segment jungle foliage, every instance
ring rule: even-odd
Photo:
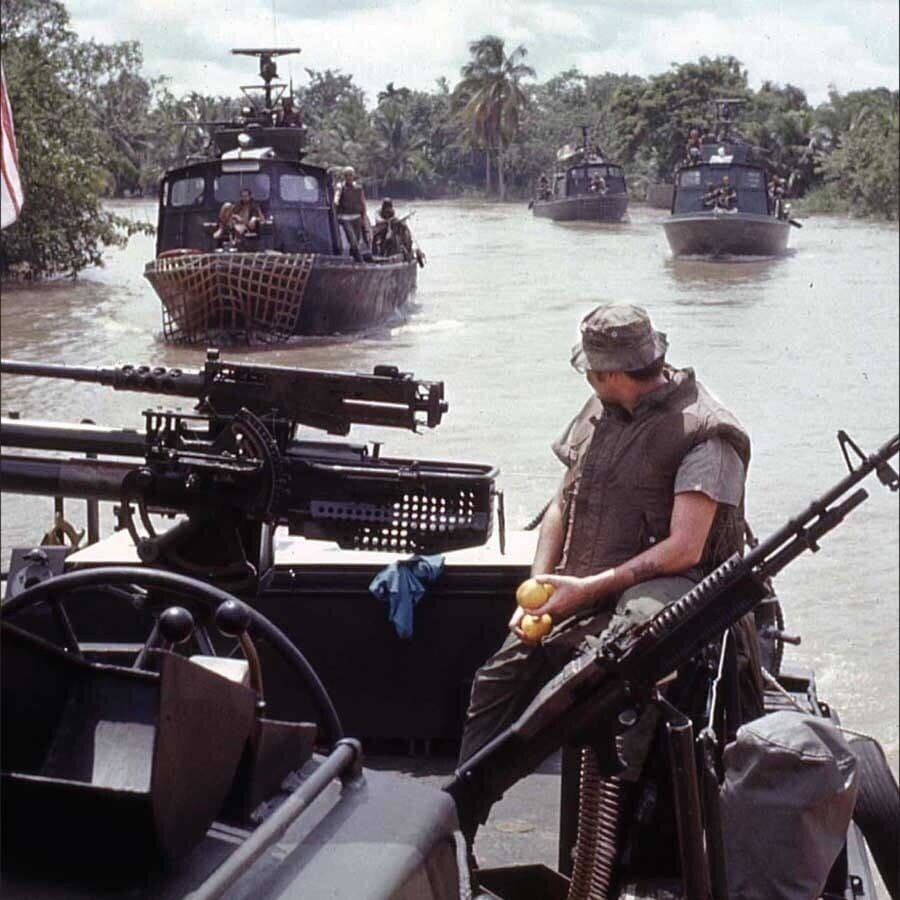
[[[841,94],[833,89],[827,102],[813,108],[800,88],[766,82],[755,91],[741,62],[731,56],[699,59],[646,78],[613,73],[590,75],[573,68],[539,82],[522,45],[509,49],[501,37],[489,34],[471,43],[456,85],[441,78],[429,92],[390,83],[370,102],[352,76],[338,69],[306,70],[309,82],[295,91],[295,106],[301,110],[310,136],[308,160],[331,167],[353,163],[371,193],[412,198],[475,194],[505,198],[530,196],[539,173],[552,171],[558,147],[579,140],[581,124],[590,126],[590,139],[625,167],[633,194],[640,199],[649,183],[671,178],[691,129],[711,126],[711,99],[724,96],[745,99],[739,129],[764,150],[774,171],[790,180],[792,198],[808,196],[809,207],[891,219],[898,218],[900,93],[882,88]],[[26,260],[35,274],[74,273],[99,261],[103,246],[121,243],[139,226],[105,209],[100,198],[152,194],[164,169],[202,151],[210,139],[204,123],[231,120],[247,100],[229,96],[174,95],[164,79],[148,79],[141,74],[141,48],[137,42],[102,45],[77,40],[61,0],[0,0],[3,18],[2,52],[16,123],[26,201],[22,219],[2,233],[1,266]]]

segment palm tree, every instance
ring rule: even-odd
[[[388,83],[386,90],[378,93],[379,104],[372,116],[373,145],[371,155],[380,176],[385,185],[390,181],[412,181],[429,174],[430,165],[424,152],[427,141],[410,126],[407,105],[412,92],[407,88],[396,89],[392,83]]]
[[[454,90],[454,103],[475,143],[484,147],[486,155],[486,190],[490,191],[490,170],[492,153],[496,153],[498,185],[500,200],[505,199],[504,153],[518,132],[521,113],[528,104],[527,97],[520,85],[522,78],[535,77],[535,71],[521,61],[528,55],[525,46],[519,45],[508,56],[505,52],[503,39],[493,35],[487,35],[469,45],[472,58],[461,70],[462,79]]]

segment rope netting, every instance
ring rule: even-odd
[[[193,253],[159,258],[146,265],[145,274],[161,299],[163,307],[163,332],[166,342],[195,344],[221,340],[223,336],[255,342],[272,343],[283,342],[295,333],[306,288],[315,259],[315,254],[255,253]]]

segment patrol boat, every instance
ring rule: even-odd
[[[334,182],[327,169],[303,161],[306,130],[294,115],[289,123],[280,115],[278,106],[287,86],[277,81],[276,56],[299,52],[299,48],[237,49],[232,53],[257,57],[262,85],[241,88],[249,102],[236,121],[214,124],[208,153],[167,171],[160,183],[156,258],[146,264],[144,272],[162,302],[164,340],[176,343],[279,343],[298,335],[355,334],[405,318],[416,285],[417,263],[402,256],[376,257],[358,241],[349,222],[340,221],[334,209]],[[263,214],[258,230],[224,241],[219,231],[222,205],[238,203],[242,189],[249,189]]]
[[[582,126],[582,144],[576,147],[567,144],[557,152],[557,167],[548,196],[534,198],[531,205],[534,216],[560,221],[620,222],[628,209],[628,195],[622,168],[606,158],[599,147],[590,148],[588,137],[588,126]]]
[[[790,207],[781,199],[770,196],[770,178],[760,150],[747,142],[732,129],[735,113],[743,99],[716,99],[716,124],[714,135],[701,143],[696,161],[688,161],[677,169],[670,216],[662,222],[673,255],[699,255],[716,257],[728,255],[774,256],[786,251],[791,225],[800,226],[790,215]]]

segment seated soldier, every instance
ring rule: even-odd
[[[720,185],[717,192],[716,205],[719,208],[726,211],[736,211],[737,194],[731,183],[728,175],[723,175]]]
[[[258,233],[260,224],[265,219],[259,203],[253,199],[251,190],[243,187],[240,192],[240,201],[232,209],[233,230],[238,237],[243,237],[249,234]]]
[[[589,191],[592,193],[597,193],[603,195],[607,194],[607,186],[604,177],[598,173],[594,175],[589,185]]]
[[[234,239],[233,224],[233,214],[234,204],[225,201],[221,206],[218,217],[218,227],[213,233],[212,238],[220,243]]]
[[[704,208],[713,208],[724,211],[736,212],[736,205],[737,197],[736,192],[731,183],[728,175],[723,175],[720,184],[716,185],[710,185],[703,196],[702,200]]]
[[[379,219],[375,226],[372,239],[373,253],[379,256],[390,256],[401,254],[407,262],[414,257],[411,233],[405,222],[396,218],[392,200],[384,197],[379,213]]]

